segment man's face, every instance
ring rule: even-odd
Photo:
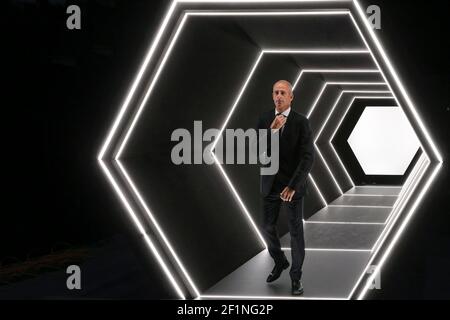
[[[278,112],[282,112],[288,109],[290,106],[293,99],[293,95],[289,85],[287,83],[281,82],[277,82],[273,87],[273,92],[272,94],[275,107]]]

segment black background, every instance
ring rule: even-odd
[[[7,70],[3,106],[3,159],[7,161],[3,166],[3,193],[1,245],[0,258],[14,257],[21,261],[29,255],[49,252],[56,244],[63,242],[75,246],[92,246],[102,240],[119,237],[133,240],[132,231],[122,205],[103,176],[96,160],[98,150],[107,132],[169,4],[165,1],[27,1],[11,1],[5,10],[7,19],[3,19],[7,32],[4,63]],[[361,5],[378,4],[382,11],[382,29],[377,33],[420,113],[446,160],[449,155],[450,100],[449,95],[450,52],[448,2],[434,0],[419,4],[393,0],[365,3]],[[373,292],[370,297],[380,299],[399,299],[450,298],[450,220],[448,164],[444,162],[444,166],[382,271],[382,290]],[[169,298],[173,296],[158,266],[141,275],[152,288],[152,293],[142,296],[154,298]],[[82,29],[70,31],[66,27],[66,7],[70,4],[79,4],[82,11]],[[122,267],[131,269],[138,259]]]

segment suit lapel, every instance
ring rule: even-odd
[[[289,132],[289,131],[291,124],[293,115],[292,112],[293,112],[292,109],[288,117],[287,118],[286,123],[283,130],[283,135],[282,133],[281,137],[287,138],[286,137]]]

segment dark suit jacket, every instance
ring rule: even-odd
[[[313,164],[314,156],[313,138],[311,129],[307,118],[291,109],[284,128],[282,134],[280,134],[279,155],[279,169],[277,175],[261,175],[260,184],[260,191],[263,196],[268,196],[274,183],[283,185],[283,188],[287,186],[295,190],[297,195],[304,196],[307,189],[307,178]],[[269,129],[275,117],[275,111],[273,109],[262,114],[259,119],[257,129]],[[270,135],[267,135],[267,145],[270,151]]]

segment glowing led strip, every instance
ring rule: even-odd
[[[425,172],[427,164],[426,156],[422,155],[409,176],[402,190],[403,193],[399,194],[398,198],[393,207],[393,208],[387,218],[386,223],[387,227],[391,225],[391,220],[398,215],[401,210],[399,210],[401,203],[405,203],[409,198],[411,193],[417,185],[416,181],[420,181],[421,178]],[[380,235],[373,246],[372,251],[374,251],[381,245],[381,241],[388,229],[386,227]]]
[[[175,260],[181,269],[181,270],[188,281],[190,285],[194,290],[197,295],[201,295],[200,294],[194,283],[184,267],[169,241],[166,237],[158,223],[151,212],[140,194],[132,181],[129,176],[121,162],[117,159],[116,161],[121,170],[130,186],[144,208],[147,214],[150,218],[153,224],[156,228],[158,232],[163,239]]]
[[[200,12],[186,13],[187,15],[196,16],[285,16],[308,15],[318,15],[318,13],[314,11],[307,11],[277,12],[263,12],[265,11],[257,12],[245,12],[222,11],[218,12]],[[319,15],[339,15],[348,14],[348,10],[340,10],[342,11],[336,10],[338,11],[325,11]]]
[[[332,108],[332,109],[324,123],[318,133],[314,142],[314,144],[318,153],[325,165],[341,195],[345,193],[343,191],[342,189],[338,183],[331,170],[321,152],[317,144],[317,141],[325,127],[325,126],[342,97],[344,93],[366,93],[364,94],[372,93],[376,94],[385,93],[391,93],[388,91],[381,91],[359,90],[343,90],[340,94]],[[324,87],[326,90],[327,84],[327,83],[326,82]],[[322,95],[325,90],[322,90],[320,96]],[[317,103],[313,106],[316,107]],[[313,112],[311,111],[310,115]]]
[[[310,73],[379,73],[379,70],[369,69],[303,69],[299,74],[293,85],[293,91],[295,90],[303,74]],[[326,89],[328,85],[335,85],[339,84],[343,85],[352,84],[367,84],[386,85],[385,83],[377,82],[376,83],[372,82],[326,82],[323,86],[313,105],[313,106],[307,117],[309,119],[311,115]],[[316,144],[317,138],[314,143],[319,155],[323,161],[337,188],[341,195],[343,191],[334,176],[332,172],[319,149]],[[326,206],[328,205],[316,183],[315,186],[321,197]],[[308,175],[312,178],[311,174]]]
[[[427,170],[431,163],[429,159],[423,154],[422,154],[418,162],[414,167],[411,173],[403,187],[400,193],[400,197],[397,200],[395,204],[395,209],[397,210],[405,204],[405,199],[409,198],[412,191],[416,189],[417,185],[416,181],[420,181],[425,174]]]
[[[389,186],[373,185],[359,185],[354,187],[359,188],[372,188],[389,189],[402,189],[402,187],[400,186]]]
[[[359,86],[366,86],[364,85],[371,86],[377,86],[377,85],[381,86],[385,86],[386,84],[383,82],[327,82],[328,85],[340,85]]]
[[[376,256],[376,255],[381,247],[382,241],[383,236],[390,233],[385,229],[375,243],[374,247],[372,249],[373,253],[366,267],[361,274],[358,280],[350,293],[348,297],[350,299],[354,294],[359,284],[366,274]],[[408,203],[409,199],[412,195],[414,190],[411,190],[408,197],[403,199],[404,204]],[[419,177],[415,177],[419,182],[425,173],[426,169],[425,168],[422,175]],[[377,267],[373,272],[374,276],[377,274],[381,267]],[[395,210],[394,208],[388,218],[389,221],[391,217]],[[367,292],[368,288],[362,289],[362,294]],[[413,183],[410,185],[417,187],[417,183]],[[397,216],[398,218],[401,211],[402,210],[398,210]],[[373,281],[374,278],[371,277],[367,280]],[[423,165],[424,161],[423,160],[420,164],[421,167]],[[387,222],[387,225],[394,226],[388,222]],[[419,169],[416,174],[420,172]]]
[[[380,91],[360,90],[343,90],[333,106],[327,117],[315,139],[315,144],[318,141],[332,114],[339,103],[344,93],[364,93],[366,94],[371,93],[381,94],[379,93],[387,93],[391,94],[391,92],[389,91]],[[329,85],[329,83],[326,84]]]
[[[296,80],[294,81],[293,88],[295,88],[299,82],[303,74],[308,73],[335,73],[339,74],[340,73],[380,73],[380,71],[375,69],[304,69],[306,70],[302,70]],[[327,86],[327,84],[325,83],[319,93],[312,107],[307,116],[307,118],[311,118],[310,117]]]
[[[398,216],[397,213],[403,211],[399,208],[403,208],[410,198],[412,193],[417,187],[417,182],[421,180],[421,179],[425,173],[428,166],[428,161],[424,155],[415,167],[415,169],[410,176],[410,180],[407,184],[405,189],[405,193],[400,197],[398,199],[394,205],[394,208],[388,217],[387,222],[388,227],[391,225],[391,221],[395,219]],[[377,240],[373,248],[374,251],[380,243],[388,229],[382,231],[382,233]]]
[[[337,205],[329,204],[328,207],[336,207],[347,208],[351,207],[360,208],[386,208],[390,209],[394,207],[392,206],[382,206],[364,205]]]
[[[231,189],[236,198],[237,199],[239,204],[244,211],[248,219],[259,238],[259,239],[266,249],[269,247],[267,245],[257,226],[251,217],[250,213],[248,211],[243,202],[240,198],[236,190],[232,184],[230,180],[226,174],[223,168],[220,164],[218,159],[216,158],[215,154],[213,154],[214,160],[215,158],[215,163],[217,164],[220,171]]]
[[[428,165],[427,160],[428,162],[428,160],[427,156],[422,153],[413,169],[412,168],[411,172],[403,185],[402,189],[400,190],[399,197],[396,202],[395,205],[396,206],[404,199],[412,185],[414,185],[415,177],[420,173],[422,169],[422,165],[425,164],[425,170]]]
[[[340,54],[338,55],[345,54],[367,54],[371,53],[368,50],[350,49],[328,50],[324,49],[310,49],[306,50],[286,49],[266,49],[262,50],[264,54]]]
[[[378,71],[371,69],[302,69],[299,75],[295,81],[293,85],[293,92],[298,84],[301,78],[304,73],[364,73],[368,72],[369,73],[374,73]],[[314,180],[310,173],[309,176],[315,187],[323,203],[326,207],[328,204]],[[329,83],[325,83],[320,92],[314,103],[313,109],[320,99],[326,88]],[[366,53],[369,51],[364,50],[356,51],[356,53]],[[332,84],[336,84],[335,82],[331,82]],[[347,51],[343,53],[348,53]],[[307,116],[309,118],[310,114]],[[332,175],[332,176],[334,180],[334,176]],[[291,53],[293,52],[288,52]]]
[[[310,175],[312,174],[308,174],[309,177],[314,186],[317,191],[319,195],[321,200],[325,207],[328,205],[327,201],[325,199],[320,191],[320,190],[317,185],[312,176]]]
[[[351,249],[333,248],[335,249],[329,248],[305,248],[305,251],[316,252],[369,252],[370,254],[371,250],[372,249]],[[289,247],[282,247],[281,249],[284,251],[291,251],[291,248]]]
[[[306,73],[379,73],[379,71],[375,69],[309,69],[307,70],[302,70],[294,83],[293,87],[295,88],[300,80],[303,74]],[[317,105],[321,97],[327,86],[326,82],[320,91],[307,116],[307,118],[311,118],[310,117]]]
[[[407,103],[407,105],[412,113],[413,113],[414,117],[425,136],[427,141],[431,147],[438,162],[442,164],[443,160],[428,131],[422,121],[402,83],[401,82],[399,77],[392,65],[376,35],[365,16],[365,14],[358,1],[357,0],[353,0],[353,4],[354,4],[356,8],[358,13],[363,21],[365,26],[377,48],[381,54],[384,61],[395,81]],[[367,48],[369,49],[373,59],[377,66],[380,70],[385,80],[393,93],[393,94],[399,105],[401,105],[398,100],[395,93],[390,86],[389,82],[384,74],[383,70],[378,63],[378,62],[366,40],[361,31],[352,14],[349,14]]]
[[[176,0],[176,2],[181,3],[196,3],[194,4],[201,3],[209,3],[213,4],[218,3],[236,3],[240,4],[247,3],[255,4],[266,3],[331,3],[346,2],[350,2],[353,0]]]
[[[253,299],[259,300],[262,299],[267,299],[269,298],[275,300],[346,300],[345,298],[323,297],[305,297],[283,296],[262,296],[240,295],[203,295],[199,298],[212,299],[246,299],[244,300]]]
[[[344,90],[343,93],[354,93],[369,94],[367,93],[380,94],[384,93],[388,94],[392,94],[392,92],[388,90],[387,91],[379,90],[369,91],[371,90]],[[342,95],[341,95],[336,102],[333,107],[327,118],[327,122],[332,112],[334,110]],[[321,137],[320,136],[325,126],[323,124],[318,134],[317,133],[317,137]],[[312,113],[312,112],[314,109],[309,112]],[[317,105],[313,106],[316,107],[316,106]]]
[[[115,157],[115,160],[119,159],[124,148],[128,141],[129,137],[130,137],[139,118],[148,100],[159,77],[176,42],[187,20],[188,14],[184,14],[182,19],[174,36],[171,41],[167,50],[158,68],[148,89],[146,93],[130,126],[128,129],[126,134],[120,145],[119,149]]]
[[[156,248],[144,229],[137,216],[129,204],[127,199],[112,175],[103,159],[120,124],[129,106],[131,100],[134,95],[138,85],[139,84],[148,65],[152,58],[158,44],[173,12],[176,5],[176,1],[174,1],[169,8],[153,42],[128,93],[124,102],[110,129],[97,157],[100,165],[108,180],[126,208],[132,220],[161,267],[164,273],[175,290],[179,298],[186,299],[180,287],[173,276]]]
[[[373,260],[370,260],[369,262],[360,276],[354,287],[352,289],[348,297],[349,300],[353,295],[357,287],[359,282],[361,281],[368,271],[369,267],[370,267]],[[385,228],[380,235],[376,241],[370,252],[374,252],[376,250],[377,246],[384,234],[386,230],[386,228]],[[394,213],[395,209],[395,206],[394,206],[387,218],[386,222],[385,223],[387,226],[389,223],[389,221]],[[371,284],[374,278],[370,278],[367,283]],[[376,273],[378,272],[373,272],[374,275],[378,274]],[[372,255],[373,258],[376,255]]]
[[[332,252],[369,252],[372,250],[368,249],[331,249],[313,248],[307,248],[304,250],[308,251],[327,252],[327,251]],[[285,248],[285,250],[290,250],[290,248]]]
[[[345,193],[347,194],[343,194],[343,196],[352,197],[354,196],[359,197],[398,197],[398,195],[387,195],[371,194],[349,194]]]
[[[135,79],[119,112],[114,121],[112,128],[110,129],[98,155],[97,159],[101,162],[107,150],[111,143],[112,139],[116,133],[120,122],[121,122],[125,112],[128,108],[131,100],[136,90],[149,63],[152,59],[157,46],[168,23],[173,13],[177,3],[177,1],[173,1],[167,12],[163,21],[157,33],[156,37],[151,46],[143,62]]]
[[[331,221],[305,221],[305,224],[327,224],[346,225],[385,225],[385,223],[371,222],[349,222]]]
[[[136,215],[131,207],[122,191],[114,179],[112,175],[107,167],[104,162],[100,160],[100,165],[114,189],[125,206],[132,220],[139,231],[139,233],[143,236],[146,243],[162,268],[166,276],[169,280],[178,295],[182,299],[186,299],[181,289],[175,280],[171,273],[167,267],[158,251],[146,233],[142,225],[139,221]]]
[[[379,70],[373,69],[306,69],[300,71],[299,75],[295,81],[293,87],[294,91],[299,82],[303,74],[308,73],[379,73]],[[318,95],[310,111],[306,117],[309,118],[314,110],[326,89],[328,85],[343,84],[354,84],[358,82],[329,82],[331,83],[326,82],[323,86]],[[324,163],[336,186],[341,195],[343,194],[343,190],[338,183],[316,143],[317,138],[314,143],[319,155]],[[324,199],[321,192],[317,185],[316,186],[317,189],[324,201]],[[332,110],[333,111],[336,106],[342,95],[342,93]],[[386,85],[386,83],[382,83],[378,82],[377,85],[383,84]],[[319,134],[320,135],[325,125],[324,125],[321,130]],[[347,175],[350,177],[347,172],[342,164]],[[383,92],[377,91],[377,93],[385,93]],[[361,82],[366,84],[369,82]],[[367,91],[366,93],[372,93]],[[311,173],[309,177],[312,177]],[[338,157],[338,158],[340,162],[340,158]]]
[[[384,253],[372,276],[368,280],[357,299],[362,299],[366,294],[371,282],[383,265],[392,249],[398,240],[417,207],[436,176],[442,165],[442,158],[438,150],[421,120],[399,78],[395,71],[370,25],[366,18],[364,13],[357,0],[353,0],[353,1],[358,13],[371,37],[372,40],[375,44],[395,81],[407,103],[408,106],[426,139],[427,143],[430,145],[438,164],[420,192],[414,204],[401,225],[395,234],[393,240],[389,243],[389,247]],[[401,106],[385,75],[372,51],[371,52],[372,58],[377,65],[391,90],[399,106]],[[354,19],[353,15],[350,16],[361,37],[365,43],[367,48],[370,48],[358,25]],[[423,145],[421,140],[419,140],[425,155],[429,157]],[[373,260],[381,247],[381,244],[371,260]],[[360,281],[358,281],[354,289],[358,286]],[[400,216],[400,210],[397,216]],[[351,297],[353,292],[348,296]]]
[[[370,254],[371,250],[372,249],[352,249],[334,248],[335,249],[329,248],[305,248],[305,251],[316,252],[369,252]],[[289,247],[282,247],[281,250],[284,251],[291,251],[291,248]]]
[[[429,189],[434,179],[441,168],[442,164],[443,163],[439,163],[431,175],[424,187],[420,193],[413,206],[408,213],[406,218],[403,221],[398,231],[394,236],[394,239],[390,242],[381,259],[377,266],[375,266],[374,273],[373,275],[369,277],[364,288],[358,297],[358,299],[363,299],[375,277],[379,272],[380,268],[381,269],[398,240],[412,216],[414,212],[417,208],[420,202],[426,193]]]
[[[138,120],[140,115],[143,110],[143,107],[146,103],[155,84],[157,79],[162,71],[163,68],[184,25],[187,19],[186,15],[184,15],[176,33],[175,34],[163,59],[143,100],[126,134],[114,159],[118,165],[119,168],[125,177],[139,201],[144,208],[146,213],[150,218],[153,224],[156,228],[164,243],[167,248],[187,280],[194,292],[198,295],[200,294],[194,283],[169,242],[162,230],[157,223],[156,220],[143,199],[140,195],[126,171],[123,165],[119,162],[119,158],[132,132],[134,127]]]

